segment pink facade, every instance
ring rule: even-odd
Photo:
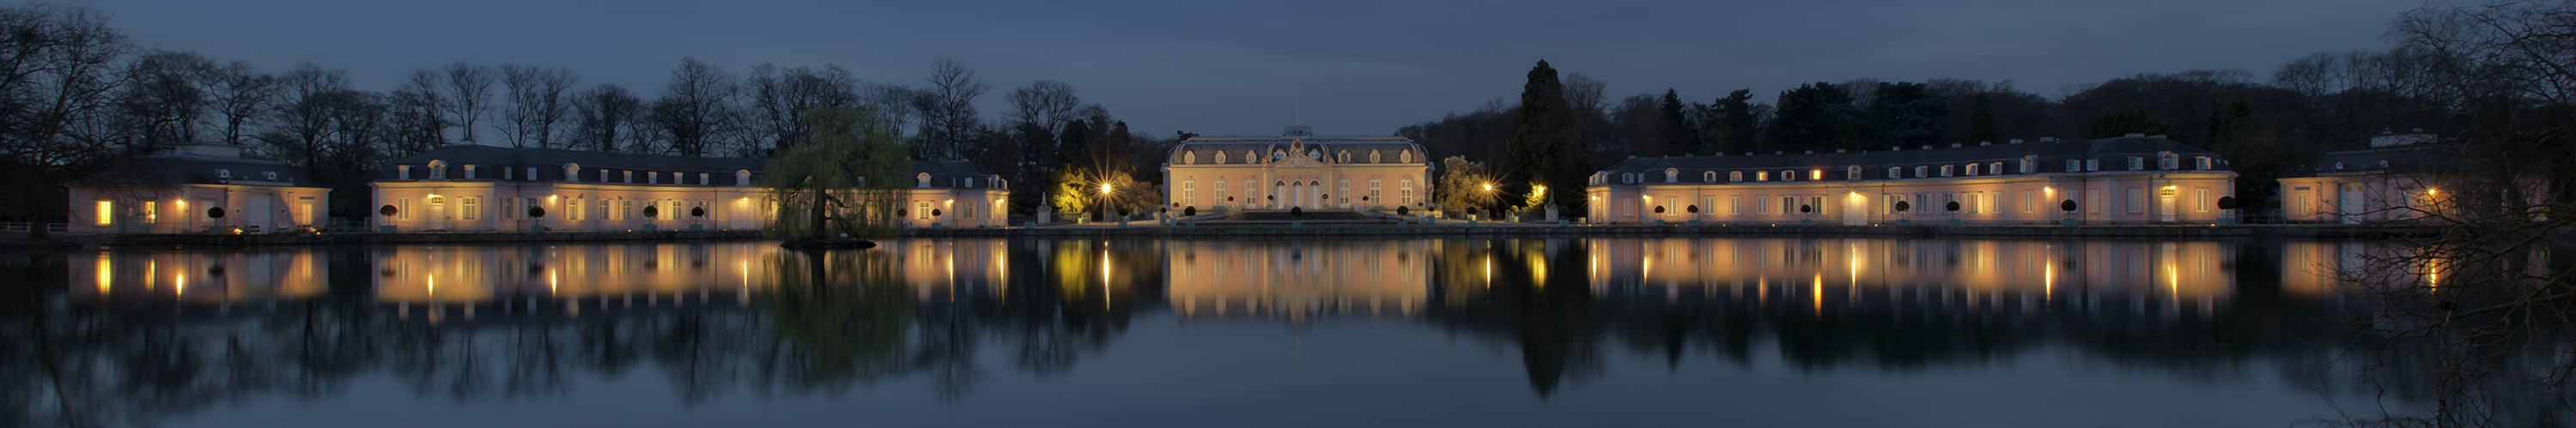
[[[329,189],[300,176],[284,163],[241,157],[242,147],[217,144],[189,144],[176,147],[172,152],[142,157],[90,177],[66,183],[71,216],[70,231],[78,233],[267,233],[305,231],[328,223],[330,200]]]
[[[1292,127],[1285,137],[1193,137],[1174,147],[1164,166],[1165,203],[1176,210],[1194,207],[1201,211],[1302,208],[1307,209],[1388,209],[1408,205],[1419,209],[1430,201],[1429,162],[1420,146],[1403,137],[1344,137],[1307,135],[1303,127]]]

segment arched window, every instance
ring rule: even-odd
[[[1383,163],[1382,157],[1380,152],[1376,150],[1371,150],[1368,160],[1371,163]]]
[[[446,178],[446,170],[447,164],[442,160],[432,160],[427,164],[430,171],[430,179],[437,180]]]
[[[1862,167],[1858,165],[1850,165],[1847,169],[1845,180],[1858,180],[1862,179]]]
[[[1399,156],[1399,163],[1410,163],[1414,162],[1409,149],[1400,151]]]
[[[1187,165],[1196,163],[1195,151],[1185,151],[1183,158],[1182,164]]]
[[[916,174],[917,187],[922,188],[928,188],[931,176],[925,172]]]
[[[1349,163],[1351,158],[1349,151],[1340,151],[1337,155],[1337,163]]]
[[[746,169],[736,170],[735,174],[735,186],[746,186],[750,185],[750,179],[751,173]]]
[[[1740,182],[1743,180],[1743,176],[1742,171],[1730,171],[1729,174],[1729,182]]]
[[[580,170],[580,166],[576,163],[568,163],[563,165],[564,174],[566,182],[578,182],[578,173]]]
[[[1227,157],[1225,152],[1219,151],[1214,156],[1214,162],[1217,164],[1223,164],[1227,162]]]
[[[1245,154],[1242,155],[1243,163],[1249,164],[1258,162],[1258,158],[1253,150],[1245,150]]]
[[[1716,171],[1708,171],[1704,173],[1704,182],[1716,182],[1717,180]]]
[[[1679,172],[1677,168],[1668,168],[1665,172],[1665,182],[1670,183],[1678,182],[1678,174]]]

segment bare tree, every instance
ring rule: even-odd
[[[1070,84],[1057,81],[1040,80],[1026,87],[1015,89],[1008,94],[1008,101],[1014,108],[1011,120],[1018,123],[1032,123],[1046,128],[1049,134],[1060,132],[1067,121],[1075,119],[1075,114],[1083,105]]]
[[[444,96],[448,110],[447,116],[459,130],[459,142],[476,142],[475,132],[477,120],[489,109],[488,100],[491,87],[495,79],[493,70],[489,67],[472,65],[461,61],[452,64],[445,68]]]
[[[642,123],[645,113],[643,102],[621,86],[609,84],[594,87],[575,96],[573,103],[577,121],[570,147],[611,153],[626,152],[645,152],[647,148],[639,146],[643,133],[637,129]]]
[[[253,65],[245,61],[234,61],[212,71],[209,81],[213,89],[210,99],[215,127],[221,142],[237,145],[243,145],[253,124],[274,109],[277,86],[275,77],[258,71]]]
[[[804,111],[817,107],[851,107],[860,103],[860,81],[839,65],[825,65],[820,68],[799,67],[783,68],[765,63],[754,68],[746,82],[751,100],[750,112],[760,129],[761,137],[768,141],[768,150],[780,150],[804,138],[809,131],[800,117]]]
[[[0,8],[0,51],[0,162],[5,162],[8,179],[26,185],[4,187],[0,197],[18,201],[62,201],[57,184],[75,172],[73,168],[116,153],[108,139],[71,132],[80,121],[93,120],[110,106],[106,96],[124,83],[114,66],[134,50],[124,35],[106,26],[106,18],[81,7],[38,4]],[[18,203],[19,213],[33,221],[60,217],[62,206],[46,203]],[[43,227],[32,228],[34,238],[46,237]]]
[[[672,78],[661,97],[655,100],[650,109],[651,121],[667,140],[668,151],[681,156],[705,156],[722,143],[722,139],[736,126],[735,98],[739,90],[734,78],[717,67],[693,58],[686,58],[672,71]]]
[[[397,157],[420,153],[446,145],[444,133],[451,124],[445,112],[449,110],[441,89],[445,86],[445,77],[437,71],[425,69],[416,71],[387,97],[388,155]]]
[[[566,93],[578,79],[567,69],[548,69],[517,65],[505,65],[500,68],[501,80],[508,103],[502,111],[503,121],[499,126],[514,147],[554,148],[558,146],[554,138],[557,129],[569,111],[570,103]]]
[[[975,78],[975,71],[952,59],[943,59],[935,62],[933,73],[923,80],[930,85],[918,93],[915,103],[916,109],[922,120],[913,147],[917,157],[926,159],[949,160],[961,158],[967,145],[979,137],[978,129],[981,123],[973,101],[991,87]]]
[[[136,154],[151,153],[164,146],[196,141],[198,121],[207,110],[211,91],[207,84],[217,67],[214,61],[192,52],[158,51],[140,56],[128,65],[125,72],[128,82],[119,92],[116,103],[125,123],[134,133],[127,149]]]

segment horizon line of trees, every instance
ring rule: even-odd
[[[707,157],[770,157],[812,132],[798,115],[815,107],[864,108],[903,131],[914,159],[966,160],[1017,183],[1044,184],[1067,170],[1101,181],[1134,182],[1139,162],[1168,141],[1130,130],[1100,105],[1083,103],[1068,83],[1041,80],[1007,94],[1014,111],[999,119],[979,115],[974,102],[991,88],[960,62],[941,59],[920,85],[863,80],[839,65],[785,66],[765,62],[740,75],[694,57],[682,57],[657,95],[646,95],[613,82],[585,86],[570,69],[516,64],[493,66],[461,62],[416,70],[383,91],[355,87],[345,71],[303,62],[273,73],[245,60],[222,60],[195,52],[142,48],[110,24],[107,15],[79,5],[35,3],[0,7],[0,28],[14,36],[0,39],[0,172],[0,177],[36,186],[15,186],[4,195],[18,200],[62,201],[61,183],[104,171],[117,163],[192,142],[243,145],[255,156],[286,162],[344,195],[360,195],[385,162],[449,145],[468,144]],[[0,213],[6,221],[60,221],[69,213],[60,204],[34,203]],[[366,197],[333,198],[332,216],[365,216]],[[1027,195],[1014,205],[1029,207],[1039,196]]]
[[[1881,150],[1899,147],[1994,144],[2045,137],[2103,138],[2135,133],[2159,135],[2219,153],[2240,175],[2235,193],[2252,208],[2279,208],[2276,180],[2328,151],[2364,147],[2370,137],[2388,132],[2430,132],[2446,141],[2511,146],[2513,154],[2482,152],[2497,159],[2561,159],[2571,152],[2565,138],[2575,120],[2568,96],[2576,82],[2545,40],[2530,38],[2468,40],[2457,36],[2497,28],[2532,28],[2536,35],[2572,26],[2545,5],[2510,2],[2499,4],[2432,4],[2396,18],[2389,29],[2390,49],[2319,53],[2285,62],[2266,80],[2244,70],[2194,70],[2168,74],[2146,73],[2066,88],[2063,96],[2050,97],[2019,89],[2010,80],[1932,79],[1921,82],[1890,82],[1873,79],[1806,83],[1761,102],[1746,88],[1702,101],[1689,101],[1672,88],[1612,100],[1607,83],[1579,73],[1560,74],[1544,60],[1534,66],[1519,100],[1495,99],[1471,111],[1403,127],[1397,133],[1424,145],[1435,159],[1453,156],[1499,161],[1491,174],[1510,184],[1505,200],[1516,200],[1537,185],[1579,190],[1586,176],[1628,157]],[[1579,192],[1553,192],[1553,202],[1576,212],[1583,201]],[[2498,165],[2497,171],[2538,171],[2535,165]],[[2558,200],[2568,200],[2568,189],[2554,189]]]

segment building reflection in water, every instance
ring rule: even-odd
[[[2053,339],[2131,360],[2186,367],[2243,357],[2241,351],[2292,347],[2271,330],[2300,315],[2277,311],[2286,302],[2334,301],[2341,273],[2391,249],[2383,245],[2319,242],[1919,240],[1889,239],[1456,238],[1452,239],[1275,241],[898,239],[878,248],[815,259],[762,242],[278,248],[231,251],[103,251],[69,258],[67,295],[108,306],[139,302],[222,308],[328,297],[362,306],[331,319],[390,319],[408,327],[365,326],[349,335],[412,334],[421,326],[505,316],[608,322],[599,313],[685,309],[707,317],[692,324],[656,317],[621,318],[618,325],[690,326],[695,337],[747,343],[694,349],[698,359],[669,364],[770,364],[727,353],[769,343],[853,343],[920,348],[866,355],[912,355],[935,362],[870,369],[935,371],[943,386],[973,383],[977,348],[988,342],[1017,344],[1011,362],[1036,373],[1062,372],[1078,357],[1108,347],[1136,314],[1167,310],[1180,320],[1378,318],[1418,321],[1520,349],[1533,387],[1543,393],[1600,369],[1609,343],[1662,353],[1677,364],[1685,353],[1708,353],[1741,363],[1766,340],[1793,363],[1816,367],[1860,361],[1895,367],[1987,358]],[[809,260],[831,260],[831,269],[880,269],[851,276],[893,292],[851,300],[903,312],[865,330],[819,327],[828,302],[760,302],[804,298],[850,299],[852,293],[807,290],[784,292],[780,284],[801,284]],[[821,341],[779,332],[853,332],[909,338],[889,341]],[[571,329],[560,334],[629,334],[620,329]],[[2436,268],[2422,279],[2439,286]]]
[[[223,306],[243,302],[309,298],[324,293],[328,288],[325,282],[328,270],[324,254],[305,247],[265,248],[244,251],[101,251],[74,256],[68,266],[76,284],[68,291],[80,300],[112,303],[174,302],[188,305],[210,305]]]

